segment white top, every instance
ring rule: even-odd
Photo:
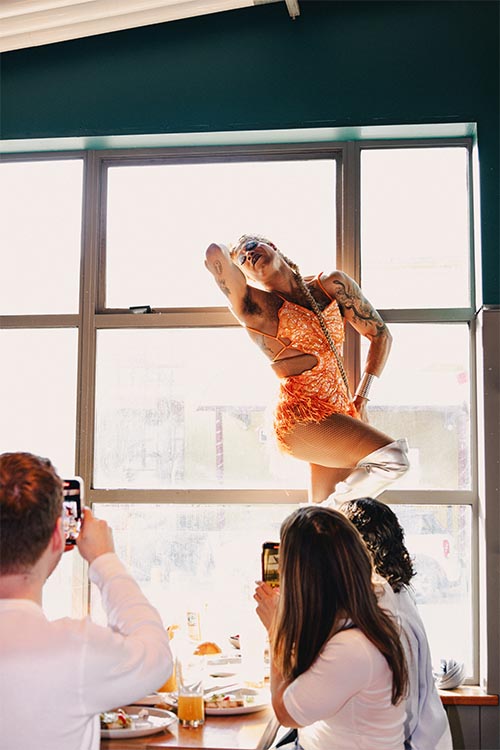
[[[327,643],[313,665],[290,684],[284,692],[284,704],[289,714],[302,728],[298,730],[299,741],[304,750],[403,750],[404,701],[395,706],[391,703],[392,673],[384,657],[362,632],[355,627],[337,632]]]
[[[407,658],[410,678],[410,690],[406,705],[407,716],[405,726],[406,749],[411,750],[452,750],[453,746],[447,716],[435,684],[433,675],[430,650],[424,626],[411,592],[405,587],[395,595],[397,611],[403,632],[402,640]]]
[[[172,658],[167,634],[157,611],[149,603],[115,554],[107,553],[96,559],[89,568],[89,577],[101,590],[103,606],[108,618],[108,627],[97,626],[88,618],[80,620],[66,618],[50,622],[37,604],[29,600],[0,599],[0,743],[2,750],[98,750],[100,743],[99,713],[134,701],[159,688],[172,671]]]

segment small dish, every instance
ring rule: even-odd
[[[134,727],[121,729],[101,729],[101,738],[114,739],[120,738],[125,739],[142,737],[161,732],[174,722],[177,721],[176,715],[169,711],[155,708],[150,708],[148,717],[144,719],[138,719],[139,712],[144,706],[136,704],[122,707],[125,712],[131,716],[134,722]]]

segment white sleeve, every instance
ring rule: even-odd
[[[327,644],[313,665],[290,684],[286,689],[283,696],[285,708],[293,719],[301,726],[306,726],[318,721],[332,716],[353,696],[365,687],[372,679],[372,658],[362,637],[353,629],[336,634]]]
[[[108,618],[108,628],[96,625],[88,618],[83,622],[84,636],[81,668],[82,701],[86,711],[96,713],[132,702],[156,690],[165,682],[172,670],[173,661],[168,636],[158,612],[148,601],[137,584],[114,553],[107,553],[96,559],[90,566],[88,578],[100,588],[103,606]]]

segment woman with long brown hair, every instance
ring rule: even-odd
[[[366,410],[370,387],[381,373],[389,353],[392,338],[379,314],[364,296],[355,281],[340,271],[303,278],[296,264],[280,252],[271,241],[257,235],[244,235],[230,250],[219,244],[211,243],[206,252],[206,266],[228,299],[231,311],[268,358],[281,383],[274,425],[278,444],[287,453],[310,464],[310,500],[319,503],[330,497],[332,501],[340,502],[367,495],[376,496],[391,482],[404,474],[408,468],[406,439],[394,440],[368,424]],[[342,358],[345,321],[370,341],[364,374],[352,397]]]
[[[282,524],[280,546],[280,587],[278,597],[267,584],[258,583],[254,597],[257,602],[257,613],[269,633],[271,648],[271,690],[273,707],[280,724],[298,728],[298,747],[309,750],[403,750],[404,698],[408,679],[405,657],[398,630],[390,615],[379,606],[372,579],[372,566],[368,552],[357,530],[340,512],[327,507],[309,504],[293,512]]]

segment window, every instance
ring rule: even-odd
[[[213,240],[229,243],[245,232],[257,232],[273,239],[307,276],[338,266],[360,280],[364,291],[389,324],[394,340],[391,356],[369,409],[371,422],[389,434],[409,438],[412,469],[402,481],[383,495],[400,517],[416,567],[415,587],[436,663],[446,656],[465,661],[470,680],[478,679],[477,627],[472,606],[476,577],[474,549],[477,509],[473,351],[474,280],[472,275],[471,146],[469,140],[441,141],[384,141],[192,150],[160,150],[12,157],[0,167],[10,217],[4,229],[11,252],[2,255],[0,340],[6,361],[16,361],[17,368],[3,368],[0,377],[1,412],[9,416],[0,427],[1,450],[24,449],[51,456],[61,474],[82,474],[94,511],[112,524],[118,551],[162,613],[166,624],[182,623],[189,608],[201,611],[205,636],[226,643],[252,609],[253,582],[260,574],[261,542],[278,539],[280,523],[299,502],[307,501],[307,466],[278,452],[271,427],[277,379],[225,306],[225,300],[204,267],[204,248]],[[81,570],[73,558],[62,567],[47,596],[52,615],[76,613],[75,602],[84,602]],[[344,355],[352,383],[359,377],[367,346],[348,330]],[[91,592],[92,613],[99,615],[99,598]],[[233,606],[224,606],[230,589]],[[455,641],[445,638],[453,628]]]

